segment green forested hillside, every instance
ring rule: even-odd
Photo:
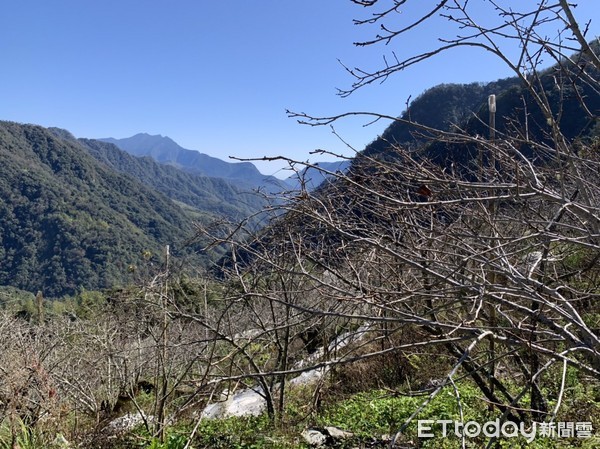
[[[462,126],[478,111],[491,94],[499,94],[519,85],[518,79],[513,77],[486,83],[452,84],[442,84],[428,89],[412,101],[409,106],[399,117],[403,120],[391,123],[381,136],[368,145],[362,153],[367,156],[378,154],[387,149],[392,144],[415,147],[424,144],[431,135],[419,128],[417,124],[426,126],[435,130],[449,131],[455,126]]]
[[[523,141],[523,151],[534,160],[541,156],[532,152],[528,141],[551,143],[552,129],[544,114],[530,92],[519,79],[513,77],[488,83],[444,84],[429,89],[415,99],[400,116],[401,120],[391,123],[381,136],[368,145],[357,160],[362,160],[362,157],[393,158],[393,146],[398,145],[426,159],[448,166],[453,162],[461,166],[466,166],[474,161],[477,151],[474,146],[455,141],[451,137],[440,135],[445,132],[485,137],[489,135],[488,121],[489,113],[487,101],[489,95],[495,94],[497,109],[495,122],[497,137],[501,138],[505,135],[519,136]],[[556,65],[540,73],[538,92],[557,122],[564,136],[570,141],[589,137],[594,131],[600,109],[600,96],[591,81],[600,75],[590,67],[590,79],[574,77],[572,72],[578,72],[578,67]],[[586,59],[581,55],[576,55],[572,58],[583,66]],[[561,81],[564,85],[559,85],[557,81],[571,77],[575,80]],[[421,125],[436,132],[424,130]]]
[[[76,141],[59,137],[54,133],[39,126],[0,122],[0,261],[0,285],[10,285],[29,291],[42,290],[46,296],[55,296],[83,289],[110,287],[125,282],[135,266],[156,261],[164,246],[169,243],[176,253],[192,231],[192,219],[170,199],[137,181],[133,177],[118,173],[97,161]]]
[[[228,162],[196,151],[183,148],[171,139],[165,136],[141,133],[131,137],[122,139],[107,138],[98,140],[114,144],[121,149],[135,156],[148,156],[161,164],[172,165],[185,171],[213,178],[222,178],[234,188],[246,191],[258,188],[276,193],[288,187],[283,181],[271,176],[263,175],[251,162]]]
[[[118,172],[126,173],[144,184],[165,194],[170,198],[184,203],[197,209],[197,217],[225,217],[232,220],[240,220],[259,210],[265,203],[261,196],[248,190],[239,189],[225,179],[209,177],[183,171],[171,166],[157,163],[149,157],[135,157],[118,148],[114,144],[97,140],[85,139],[79,139],[93,157]]]

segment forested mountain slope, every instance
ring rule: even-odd
[[[10,285],[29,291],[42,290],[46,296],[57,296],[83,289],[110,287],[126,282],[135,266],[157,261],[165,245],[170,244],[176,254],[192,231],[192,220],[184,210],[164,195],[146,186],[130,176],[114,171],[91,156],[86,148],[76,141],[59,137],[56,133],[39,126],[0,122],[0,261],[0,285]]]
[[[486,138],[491,134],[488,126],[489,114],[487,100],[489,95],[495,94],[497,107],[495,123],[496,135],[499,139],[509,135],[523,140],[523,152],[536,161],[541,156],[533,154],[529,142],[551,143],[552,128],[529,89],[518,78],[509,78],[488,83],[454,84],[443,84],[429,89],[415,99],[396,121],[390,124],[383,134],[366,147],[361,156],[381,158],[393,158],[394,146],[399,146],[412,152],[417,157],[428,159],[449,167],[452,163],[463,166],[472,164],[477,155],[478,149],[456,141],[455,137],[441,135],[446,132]],[[575,73],[581,69],[566,64],[562,67],[557,65],[542,71],[535,87],[542,101],[547,104],[562,133],[570,142],[588,137],[595,132],[597,118],[600,113],[600,97],[593,80],[599,76],[595,70],[588,67],[590,79],[578,78]],[[582,67],[586,67],[585,58],[576,54],[573,58]],[[421,125],[437,132],[430,132]]]
[[[452,84],[442,84],[428,89],[413,100],[408,107],[400,116],[400,120],[391,123],[382,135],[369,144],[362,153],[367,156],[378,154],[387,149],[392,143],[413,148],[424,144],[432,136],[417,125],[422,125],[436,130],[449,131],[456,127],[464,126],[482,106],[486,102],[489,95],[493,94],[497,95],[519,85],[519,80],[513,77],[486,83]]]
[[[261,188],[271,192],[277,192],[288,187],[284,182],[274,177],[261,174],[253,164],[248,162],[238,162],[230,163],[193,150],[185,149],[168,137],[159,135],[152,135],[141,133],[128,138],[121,139],[107,138],[97,139],[99,140],[115,144],[121,149],[135,156],[149,156],[159,163],[171,165],[186,171],[210,177],[225,179],[236,188],[246,190]]]
[[[196,209],[196,213],[199,219],[221,217],[236,221],[241,220],[258,211],[265,203],[262,196],[254,192],[238,187],[222,178],[209,177],[181,170],[169,165],[160,164],[149,157],[135,157],[123,151],[113,144],[97,140],[85,139],[79,139],[80,143],[85,146],[92,156],[116,171],[128,174],[144,184],[163,193],[173,200],[179,201]]]
[[[478,176],[480,163],[489,168],[490,160],[482,144],[490,136],[488,95],[495,94],[497,107],[495,135],[499,141],[504,139],[533,164],[545,164],[553,157],[552,124],[537,105],[532,93],[518,78],[508,78],[487,83],[443,84],[429,89],[415,99],[396,121],[392,122],[384,132],[353,159],[345,178],[333,180],[318,187],[314,193],[315,198],[328,210],[347,218],[349,224],[358,219],[370,223],[366,228],[381,226],[378,208],[367,206],[366,197],[356,196],[357,188],[362,196],[368,188],[387,190],[391,196],[400,195],[407,201],[427,201],[432,192],[420,190],[425,178],[417,176],[417,171],[408,167],[412,163],[444,170],[445,176],[473,180]],[[600,134],[597,118],[600,114],[600,93],[592,79],[600,77],[593,68],[587,67],[589,79],[577,76],[579,68],[566,63],[565,67],[554,66],[542,71],[534,87],[536,94],[546,102],[567,145],[577,149],[578,142],[589,143]],[[302,234],[305,240],[330,248],[340,244],[340,233],[332,226],[311,230],[313,220],[319,221],[319,215],[290,213],[258,236],[249,249],[240,251],[242,261],[253,261],[252,253],[259,247],[284,244],[279,236],[286,234],[280,229],[290,226]],[[576,55],[572,59],[585,66],[585,58]]]

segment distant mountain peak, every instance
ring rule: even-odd
[[[216,178],[222,178],[233,182],[243,190],[252,190],[258,188],[273,192],[278,192],[289,187],[285,182],[271,176],[263,175],[251,162],[227,162],[200,152],[183,148],[169,137],[160,135],[151,135],[147,133],[139,133],[131,137],[122,139],[107,138],[99,140],[115,144],[121,149],[135,156],[149,156],[159,163],[171,165],[188,172]]]
[[[171,138],[167,136],[163,136],[162,134],[153,134],[142,132],[134,135],[130,137],[130,139],[137,138],[161,139],[168,140],[175,143]]]

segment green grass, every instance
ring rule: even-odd
[[[353,433],[360,439],[364,441],[384,435],[394,435],[425,399],[425,397],[392,396],[388,391],[375,390],[369,392],[359,393],[328,407],[317,419],[317,424],[321,426],[332,425]],[[451,387],[447,387],[410,423],[401,436],[400,441],[416,443],[419,439],[419,448],[455,448],[461,446],[461,440],[449,430],[449,437],[443,439],[441,425],[433,425],[433,438],[417,438],[417,420],[444,420],[461,421],[459,405],[455,392]],[[523,438],[506,438],[500,441],[500,448],[511,448],[558,449],[576,447],[589,448],[600,447],[600,440],[597,436],[589,439],[544,438],[537,436],[530,444]],[[480,392],[468,382],[458,386],[464,422],[473,421],[482,424],[494,420],[499,417],[489,412]],[[478,448],[487,445],[487,437],[482,436],[466,439],[466,447]],[[576,401],[570,405],[577,408]],[[588,419],[577,419],[584,421]]]

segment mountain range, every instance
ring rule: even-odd
[[[149,157],[135,157],[107,142],[90,139],[77,139],[67,130],[0,121],[0,218],[0,285],[9,285],[33,292],[40,290],[49,297],[71,294],[83,289],[108,288],[128,283],[140,268],[160,265],[165,246],[170,245],[172,254],[181,257],[191,257],[196,265],[207,265],[207,257],[194,251],[187,243],[194,235],[195,225],[220,220],[237,222],[259,211],[265,204],[264,196],[251,192],[249,183],[236,182],[234,178],[213,177],[159,163]],[[239,173],[252,173],[257,184],[261,174],[250,164],[241,164]]]
[[[336,175],[345,173],[351,165],[352,162],[349,158],[332,162],[318,162],[305,167],[297,173],[291,176],[286,179],[287,184],[296,189],[304,188],[310,191],[316,189],[325,181],[335,177]]]
[[[186,244],[194,235],[195,226],[222,220],[237,222],[254,215],[264,207],[267,201],[265,193],[289,190],[292,183],[261,174],[252,163],[230,163],[181,147],[168,137],[139,134],[128,139],[96,139],[76,138],[67,130],[4,121],[0,123],[0,218],[0,285],[8,285],[32,292],[40,291],[49,296],[72,294],[82,289],[108,288],[130,282],[139,267],[158,266],[165,245],[170,245],[172,255],[191,257],[196,265],[206,265],[209,261],[206,255],[198,255]],[[248,223],[259,227],[259,217]]]
[[[139,133],[131,137],[122,139],[108,138],[96,139],[101,141],[111,143],[130,154],[139,157],[147,156],[160,163],[169,165],[188,172],[215,178],[220,178],[231,181],[238,187],[242,189],[261,189],[268,192],[278,192],[289,187],[285,182],[272,176],[264,175],[250,162],[226,162],[222,160],[194,150],[185,149],[168,137],[143,133]]]
[[[40,290],[47,296],[59,296],[87,289],[107,288],[128,283],[138,271],[160,266],[165,245],[169,245],[174,256],[192,258],[195,265],[207,265],[211,260],[187,244],[195,233],[195,226],[217,220],[238,221],[260,210],[267,200],[254,189],[269,192],[299,188],[298,178],[283,180],[263,175],[251,163],[230,163],[181,147],[168,137],[139,134],[126,139],[78,139],[66,130],[0,121],[0,283],[33,292]],[[410,104],[407,110],[353,160],[317,164],[331,173],[351,171],[363,160],[394,158],[393,145],[414,149],[414,158],[426,158],[444,165],[468,166],[474,159],[477,149],[438,140],[424,132],[421,125],[446,131],[459,127],[471,135],[486,134],[487,96],[495,93],[498,106],[497,132],[501,133],[511,126],[527,126],[524,132],[542,142],[547,127],[545,118],[537,111],[524,109],[528,94],[517,79],[510,78],[489,83],[445,84],[427,90]],[[569,140],[598,134],[598,126],[587,111],[597,118],[600,109],[600,96],[587,85],[574,85],[557,92],[551,68],[542,80],[549,104],[561,104],[561,128]],[[327,178],[314,167],[299,172],[309,190],[318,186]],[[581,97],[586,99],[587,112],[581,108]]]
[[[513,77],[487,83],[443,84],[430,88],[417,97],[383,132],[351,160],[349,166],[342,168],[347,177],[320,184],[313,196],[316,204],[337,214],[337,225],[342,226],[352,223],[360,216],[363,221],[360,226],[372,218],[374,227],[380,219],[376,206],[365,204],[370,183],[388,187],[390,193],[403,184],[396,178],[411,179],[413,175],[405,162],[408,156],[413,164],[431,165],[463,180],[475,180],[481,172],[481,167],[489,167],[490,160],[477,141],[488,139],[490,135],[488,97],[495,94],[496,106],[494,133],[498,139],[511,139],[518,144],[518,151],[534,165],[550,163],[554,153],[543,149],[553,147],[552,133],[554,120],[566,142],[574,150],[587,146],[600,138],[600,97],[595,80],[599,79],[600,74],[591,64],[587,65],[584,55],[574,55],[571,62],[551,67],[541,72],[533,87],[536,97],[520,78]],[[313,246],[332,248],[326,259],[336,260],[335,248],[341,243],[336,225],[323,226],[319,217],[318,213],[289,213],[255,236],[247,251],[236,254],[237,260],[249,265],[254,262],[253,253],[259,247],[280,247],[288,244],[286,237],[290,228]],[[409,187],[397,195],[413,195],[416,201],[422,201],[431,194],[421,180],[406,182]],[[543,99],[553,118],[548,118],[536,102],[539,98]],[[355,186],[363,186],[362,196],[357,196]],[[586,76],[580,76],[581,67],[586,67]],[[230,260],[223,260],[223,267],[230,267]],[[312,202],[299,203],[299,209]],[[391,222],[389,229],[395,228]]]

